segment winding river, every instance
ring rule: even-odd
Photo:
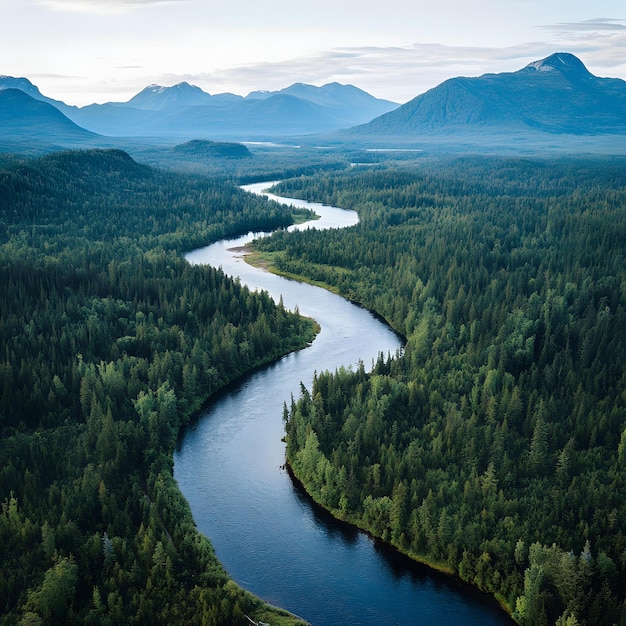
[[[314,372],[357,365],[362,359],[367,369],[381,352],[394,354],[402,345],[397,335],[367,311],[323,289],[275,276],[246,264],[237,249],[259,234],[249,234],[238,239],[223,241],[187,254],[190,263],[221,266],[228,275],[237,276],[252,289],[266,289],[276,301],[282,296],[285,306],[317,319],[322,329],[311,346],[256,372],[221,394],[182,435],[174,458],[174,476],[189,503],[200,531],[209,537],[222,564],[237,583],[268,602],[286,608],[316,626],[358,626],[404,624],[435,625],[511,625],[511,621],[490,598],[454,580],[415,563],[351,527],[332,519],[293,484],[284,466],[284,454],[282,414],[284,402],[298,396],[301,381],[310,389]],[[309,224],[316,228],[346,227],[359,221],[355,212],[286,198],[280,201],[314,209],[321,219]],[[248,190],[259,194],[272,183],[247,186]]]

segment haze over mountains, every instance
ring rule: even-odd
[[[101,135],[123,137],[139,136],[154,137],[202,138],[225,137],[252,138],[328,132],[366,122],[399,106],[395,103],[376,98],[353,86],[334,83],[319,87],[297,84],[277,92],[254,92],[246,97],[229,94],[210,95],[199,88],[185,82],[169,87],[150,85],[128,101],[94,104],[80,108],[47,98],[26,78],[0,77],[0,89],[17,88],[37,100],[51,104],[77,125]]]
[[[275,92],[256,91],[245,97],[229,94],[211,95],[185,82],[169,87],[150,85],[126,102],[115,102],[78,108],[46,97],[27,78],[0,77],[0,139],[25,139],[33,135],[45,142],[71,145],[95,140],[95,133],[109,137],[149,137],[174,140],[211,139],[246,141],[312,135],[336,143],[383,142],[387,146],[425,143],[429,145],[513,145],[516,141],[553,142],[558,138],[568,138],[569,142],[583,140],[626,153],[626,81],[614,78],[599,78],[590,73],[578,58],[568,53],[557,53],[514,72],[450,79],[401,106],[375,97],[353,86],[333,83],[318,87],[299,83]]]

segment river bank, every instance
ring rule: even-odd
[[[473,593],[483,596],[506,613],[511,620],[511,625],[516,623],[512,617],[512,610],[503,598],[491,595],[479,589],[469,581],[462,580],[457,572],[444,563],[440,563],[424,557],[418,554],[406,551],[399,545],[384,539],[373,531],[362,518],[352,515],[347,515],[340,509],[330,507],[318,498],[314,494],[299,477],[288,457],[285,462],[285,467],[293,482],[318,506],[338,521],[346,524],[366,534],[373,540],[379,542],[387,548],[433,571],[453,579],[459,584],[465,586]]]

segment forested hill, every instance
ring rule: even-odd
[[[313,497],[337,515],[358,524],[410,554],[452,572],[501,598],[521,624],[613,625],[626,620],[626,274],[626,181],[624,160],[528,160],[467,158],[454,160],[419,160],[413,169],[350,172],[286,181],[279,186],[280,193],[359,210],[360,224],[344,231],[292,233],[257,243],[261,249],[274,250],[277,268],[335,286],[340,292],[384,315],[408,340],[402,357],[379,361],[371,376],[362,371],[317,374],[312,390],[291,406],[287,416],[288,461]]]
[[[294,623],[235,586],[221,569],[207,540],[198,534],[188,507],[172,478],[172,453],[180,426],[218,389],[250,369],[306,344],[314,337],[311,323],[276,306],[265,293],[252,293],[214,268],[192,267],[181,256],[186,249],[227,235],[292,223],[286,209],[207,178],[170,174],[140,165],[121,151],[62,152],[31,161],[0,161],[0,589],[0,624],[218,624],[245,623],[244,613],[275,623]]]

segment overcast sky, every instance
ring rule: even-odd
[[[454,76],[475,76],[488,72],[513,71],[555,52],[574,52],[595,75],[626,78],[626,2],[619,0],[312,0],[306,3],[287,0],[0,0],[0,74],[28,77],[45,95],[81,106],[95,102],[125,101],[149,84],[172,85],[185,80],[213,94],[229,91],[242,95],[258,89],[278,90],[298,81],[318,85],[334,81],[355,85],[378,97],[404,102]]]

